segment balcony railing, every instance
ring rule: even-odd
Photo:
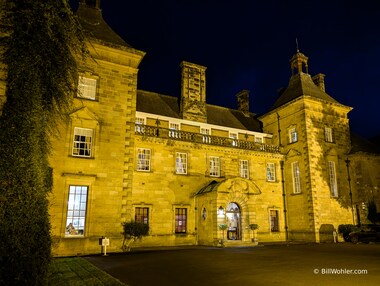
[[[157,127],[138,124],[135,124],[135,134],[144,136],[164,138],[174,140],[190,142],[211,145],[221,146],[242,149],[274,153],[279,153],[280,151],[279,146],[259,143],[256,143],[251,141],[234,139],[225,137],[214,136],[197,133],[182,131],[171,129]]]

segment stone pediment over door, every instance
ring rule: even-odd
[[[230,179],[227,179],[220,184],[216,190],[220,193],[239,193],[249,195],[259,195],[262,193],[260,189],[253,181],[241,178],[234,178]]]

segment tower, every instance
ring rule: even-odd
[[[288,86],[280,95],[269,112],[259,118],[263,123],[264,132],[273,133],[275,142],[282,146],[285,159],[283,166],[283,170],[285,177],[284,187],[286,195],[289,239],[294,240],[324,241],[331,240],[332,231],[340,225],[352,223],[351,207],[349,200],[349,190],[344,160],[349,151],[350,145],[349,125],[347,115],[352,108],[341,104],[325,92],[324,75],[318,74],[312,78],[308,72],[308,57],[298,51],[290,60],[291,75]]]

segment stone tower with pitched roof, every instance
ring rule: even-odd
[[[339,224],[353,223],[352,213],[345,160],[350,148],[350,140],[348,114],[352,108],[339,103],[325,91],[324,74],[318,74],[312,78],[308,72],[308,58],[297,50],[296,54],[291,58],[290,63],[292,74],[287,88],[283,90],[271,109],[268,113],[260,117],[263,123],[265,132],[274,134],[274,142],[282,146],[285,156],[283,171],[285,176],[284,189],[286,194],[288,230],[289,240],[331,241],[332,230],[337,229]]]

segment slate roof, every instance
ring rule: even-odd
[[[116,45],[120,47],[132,47],[123,40],[123,39],[110,28],[103,18],[101,9],[94,7],[89,6],[83,3],[79,3],[79,7],[76,13],[78,17],[79,22],[83,29],[85,34],[89,37],[97,39],[106,44]]]
[[[240,111],[214,105],[207,104],[207,123],[209,124],[233,128],[251,131],[262,132],[262,126],[260,121],[256,118],[256,114],[252,113],[247,117]],[[147,91],[139,90],[137,92],[137,111],[175,118],[181,118],[178,98]]]
[[[320,89],[313,81],[310,75],[305,73],[299,73],[292,76],[289,82],[288,86],[281,94],[274,104],[271,109],[272,110],[285,104],[299,97],[304,95],[309,96],[325,101],[340,104],[337,101],[325,92]]]
[[[351,133],[351,147],[350,154],[361,152],[373,154],[380,154],[380,146],[379,146],[372,142],[364,138],[363,138],[356,134]]]

